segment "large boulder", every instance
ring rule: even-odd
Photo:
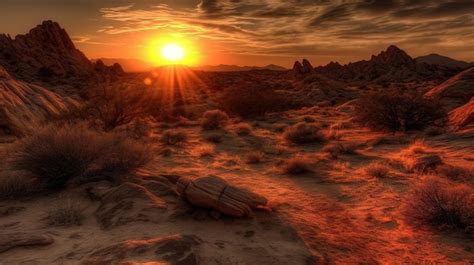
[[[230,216],[239,217],[249,216],[252,212],[252,210],[267,204],[267,199],[260,195],[246,189],[234,186],[228,183],[223,179],[216,176],[209,176],[192,179],[185,177],[179,179],[177,183],[177,192],[190,203],[195,206],[215,210],[219,212]]]
[[[433,88],[426,93],[425,96],[438,99],[444,102],[448,107],[455,108],[465,104],[474,96],[474,66],[458,74],[439,85]]]
[[[199,257],[198,250],[202,241],[199,237],[192,235],[174,235],[170,236],[143,240],[128,240],[97,250],[82,262],[83,265],[121,264],[145,264],[141,262],[149,262],[155,264],[191,265],[199,264]]]
[[[474,97],[472,97],[470,101],[466,104],[453,110],[449,113],[449,120],[450,124],[453,129],[459,129],[467,126],[474,123]]]

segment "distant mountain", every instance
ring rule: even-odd
[[[280,71],[284,71],[289,70],[285,68],[277,65],[272,64],[265,66],[261,67],[257,66],[245,66],[229,65],[225,65],[221,64],[221,65],[212,66],[206,65],[208,66],[202,66],[194,67],[191,69],[196,70],[202,71],[217,72],[231,72],[240,71],[261,70],[267,70]]]
[[[92,62],[102,61],[106,66],[112,66],[117,63],[121,65],[121,66],[125,72],[145,72],[153,70],[156,67],[150,63],[138,59],[118,58],[100,58],[96,59],[93,59]]]
[[[25,80],[69,78],[72,77],[85,77],[90,76],[93,71],[93,65],[83,53],[77,49],[67,33],[58,23],[51,21],[45,21],[31,30],[26,35],[18,35],[12,39],[10,35],[0,34],[0,63],[11,75]]]
[[[428,55],[418,57],[414,59],[419,63],[424,63],[438,65],[454,68],[462,68],[464,69],[474,65],[474,63],[470,63],[463,61],[453,59],[449,57],[444,56],[437,54],[430,54]]]
[[[391,44],[386,50],[381,52],[377,55],[372,55],[371,59],[367,61],[365,60],[343,65],[336,62],[332,62],[324,66],[315,67],[314,72],[333,78],[346,81],[364,81],[385,83],[400,82],[406,82],[432,80],[444,80],[457,73],[459,69],[450,68],[442,66],[423,63],[419,63],[411,57],[404,51]]]

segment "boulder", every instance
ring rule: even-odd
[[[45,234],[35,234],[19,232],[17,233],[4,233],[0,234],[0,254],[14,248],[22,247],[41,246],[49,245],[54,243],[54,239],[50,236]]]
[[[438,99],[445,103],[451,109],[458,107],[467,103],[474,95],[474,66],[458,74],[439,85],[433,88],[426,93],[425,96]]]
[[[459,129],[467,126],[474,123],[474,97],[472,97],[470,101],[466,104],[453,110],[449,113],[449,119],[450,125],[454,130]]]
[[[147,222],[158,223],[164,219],[167,207],[167,203],[162,199],[156,196],[142,186],[134,183],[125,183],[113,189],[101,197],[101,203],[98,209],[96,210],[95,215],[102,228],[108,229],[134,222]]]
[[[84,265],[121,264],[136,264],[144,262],[149,262],[155,264],[193,265],[199,264],[199,259],[198,248],[203,241],[198,237],[193,235],[174,235],[170,236],[143,240],[127,240],[120,243],[99,249],[92,254],[81,263]]]
[[[230,216],[239,217],[249,216],[253,211],[251,210],[267,204],[267,199],[253,192],[246,189],[234,186],[228,183],[223,179],[216,176],[208,176],[193,179],[184,177],[179,179],[177,183],[177,192],[190,203],[195,206],[214,210]]]
[[[309,73],[312,72],[313,68],[313,67],[310,62],[306,59],[303,59],[302,63],[301,63],[298,61],[295,62],[293,67],[293,71],[295,75],[304,75]]]

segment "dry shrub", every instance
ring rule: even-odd
[[[240,136],[248,136],[252,134],[252,126],[247,123],[240,123],[236,125],[235,130],[236,134]]]
[[[399,91],[385,91],[369,94],[361,98],[355,105],[355,114],[356,120],[374,130],[389,131],[399,131],[422,130],[428,126],[433,125],[438,121],[442,121],[447,116],[446,113],[438,102],[432,99],[427,98],[422,95]]]
[[[466,185],[450,183],[437,178],[427,178],[415,186],[407,198],[404,213],[408,221],[416,225],[426,225],[440,229],[456,229],[473,231],[474,227],[474,191],[472,187]]]
[[[260,163],[263,159],[263,153],[259,151],[252,151],[247,154],[245,159],[247,164],[256,164]]]
[[[200,146],[197,151],[199,156],[202,158],[203,157],[210,157],[214,156],[215,150],[213,146]]]
[[[205,140],[212,143],[221,143],[222,141],[223,135],[219,133],[212,133],[210,134],[209,134],[205,136]]]
[[[58,207],[53,210],[49,211],[45,219],[49,226],[59,226],[64,227],[77,226],[81,225],[85,217],[84,217],[82,209],[70,202],[66,202],[66,204]]]
[[[316,125],[300,122],[288,128],[287,129],[284,134],[284,137],[286,140],[295,144],[304,144],[311,143],[320,142],[324,141],[324,137],[320,132],[318,127]]]
[[[4,175],[0,176],[0,199],[19,199],[27,197],[33,194],[37,191],[37,184],[36,180],[32,177],[27,175],[21,174],[16,174],[12,173],[12,174],[5,173]]]
[[[227,123],[229,119],[228,115],[224,112],[219,110],[209,110],[204,113],[202,118],[201,125],[204,130],[215,130],[224,128]]]
[[[40,129],[37,133],[18,142],[14,149],[15,157],[14,165],[16,169],[29,171],[41,181],[45,183],[50,190],[60,188],[71,180],[76,180],[82,182],[104,179],[118,181],[123,177],[131,173],[151,160],[151,155],[148,149],[142,144],[110,134],[102,134],[81,126],[68,125],[61,128],[50,126]]]
[[[365,173],[369,176],[377,178],[383,178],[387,177],[390,171],[390,167],[383,163],[379,162],[375,162],[368,165],[364,168]]]
[[[329,154],[333,157],[337,157],[341,155],[353,155],[357,154],[357,149],[360,147],[356,144],[352,143],[334,143],[336,144],[331,144],[326,146],[323,148],[323,152],[325,152]]]
[[[474,180],[474,169],[472,168],[467,168],[455,166],[445,164],[437,167],[436,170],[437,174],[442,177],[446,178],[450,180],[463,182],[470,181]]]
[[[286,163],[284,163],[283,169],[284,173],[292,175],[298,175],[307,174],[313,172],[311,164],[309,160],[305,158],[304,158],[297,157],[289,159]]]
[[[163,132],[160,140],[161,142],[162,143],[166,145],[176,145],[187,141],[187,136],[185,132],[180,130],[175,130],[171,129]]]
[[[256,117],[265,115],[267,113],[287,110],[292,108],[294,104],[291,103],[287,96],[284,95],[271,89],[238,87],[225,90],[221,98],[220,103],[221,109],[222,109],[229,113],[237,115],[241,117],[248,118]]]

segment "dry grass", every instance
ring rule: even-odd
[[[0,199],[21,199],[29,196],[33,194],[37,191],[37,184],[35,179],[30,176],[22,174],[16,174],[13,172],[7,172],[0,177]]]
[[[248,136],[252,134],[252,126],[247,123],[240,123],[235,126],[235,133],[239,136]]]
[[[187,141],[187,136],[185,132],[180,130],[175,129],[171,129],[163,132],[160,139],[160,142],[166,145],[177,145],[181,143],[183,143]]]
[[[246,163],[251,164],[257,164],[262,162],[264,156],[262,152],[258,151],[252,151],[248,153],[245,158]]]
[[[41,129],[35,134],[17,143],[14,149],[15,160],[14,165],[15,169],[29,171],[41,181],[45,183],[50,190],[60,188],[71,180],[82,182],[93,181],[103,179],[118,181],[125,177],[151,160],[151,152],[142,144],[110,134],[102,134],[80,126],[67,125],[61,128],[53,126],[49,126]]]
[[[285,131],[284,136],[286,140],[295,144],[306,144],[310,143],[321,142],[325,140],[323,136],[320,132],[318,127],[315,125],[302,122],[294,125],[290,127]]]
[[[455,166],[444,164],[445,165],[441,165],[436,168],[436,173],[441,177],[443,177],[453,181],[464,182],[474,181],[474,169],[472,168],[467,168]]]
[[[290,159],[283,165],[283,171],[285,174],[296,175],[300,175],[307,174],[313,172],[312,168],[311,163],[308,159],[299,157],[295,157]]]
[[[336,144],[331,144],[326,146],[323,148],[323,152],[325,152],[329,154],[334,158],[336,158],[340,156],[341,155],[356,155],[357,153],[357,149],[360,147],[356,144],[352,143],[334,143]]]
[[[227,114],[225,112],[218,110],[209,110],[204,113],[201,122],[201,127],[205,130],[215,130],[224,128],[228,122],[229,118]]]
[[[202,146],[198,148],[197,152],[200,157],[210,157],[214,156],[215,152],[215,151],[214,147],[205,145],[207,146]]]
[[[474,191],[472,187],[466,185],[447,182],[440,179],[431,177],[425,179],[413,188],[411,192],[407,197],[404,213],[408,221],[416,225],[425,225],[440,229],[451,229],[468,230],[472,231],[474,227]]]
[[[390,167],[383,163],[379,162],[375,162],[368,165],[364,168],[364,172],[369,176],[377,178],[386,178],[388,175],[390,171]]]
[[[223,134],[219,133],[213,133],[205,135],[205,137],[204,137],[206,141],[217,144],[217,143],[221,143],[222,142]]]
[[[63,227],[78,226],[82,225],[83,221],[86,218],[83,214],[83,210],[79,207],[71,202],[66,202],[65,205],[58,206],[58,207],[48,212],[48,214],[45,219],[49,226],[58,226]]]

